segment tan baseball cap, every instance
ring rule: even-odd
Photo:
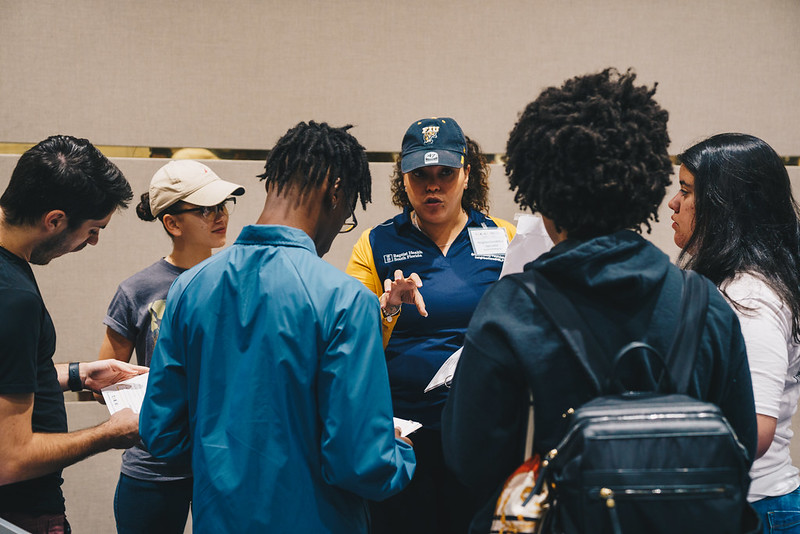
[[[242,186],[223,180],[207,166],[194,160],[175,160],[168,163],[159,169],[150,181],[149,196],[151,212],[156,217],[176,202],[182,201],[200,206],[216,206],[232,195],[238,196],[246,192]]]

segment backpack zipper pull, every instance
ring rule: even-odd
[[[614,492],[608,488],[601,488],[599,492],[600,498],[604,500],[609,513],[612,529],[615,534],[621,534],[621,529],[616,509],[616,502],[614,498]]]
[[[543,487],[546,487],[550,462],[555,458],[558,453],[557,449],[552,449],[545,457],[542,461],[540,470],[534,486],[526,498],[523,502],[523,506],[526,506],[533,497],[541,492]]]

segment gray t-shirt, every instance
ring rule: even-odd
[[[135,274],[121,283],[110,304],[103,323],[119,334],[135,343],[135,351],[138,364],[149,367],[164,311],[167,294],[172,283],[184,270],[162,259],[152,265]],[[191,469],[189,465],[160,460],[152,457],[141,442],[124,452],[121,470],[123,474],[140,480],[167,481],[191,478]]]

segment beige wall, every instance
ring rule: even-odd
[[[129,208],[114,215],[108,227],[102,231],[98,245],[57,259],[47,266],[33,266],[46,302],[58,329],[57,361],[95,359],[104,330],[102,319],[119,282],[169,253],[170,242],[159,222],[143,222],[136,216],[134,208],[139,196],[146,191],[152,174],[167,160],[151,159],[113,158],[130,182],[136,197]],[[245,186],[246,194],[237,201],[236,210],[230,220],[227,243],[232,243],[244,225],[255,222],[262,209],[265,196],[263,184],[256,177],[263,169],[263,161],[206,161],[220,176]],[[373,203],[365,213],[358,211],[359,227],[352,232],[338,237],[325,259],[343,270],[346,265],[353,245],[363,230],[382,221],[397,211],[390,203],[389,181],[393,165],[388,163],[372,163],[370,167],[374,180]],[[501,166],[493,166],[491,179],[494,186],[491,197],[494,215],[512,220],[518,210],[507,187]],[[0,155],[0,191],[4,190],[18,156]]]
[[[404,127],[421,116],[451,115],[490,153],[501,153],[518,113],[546,86],[559,84],[566,78],[610,66],[635,67],[643,83],[659,82],[657,98],[669,112],[673,154],[698,139],[719,131],[742,131],[763,137],[783,155],[800,155],[800,40],[798,34],[800,3],[796,0],[674,0],[594,0],[404,1],[341,0],[337,2],[236,0],[231,2],[58,0],[34,2],[0,0],[0,143],[38,141],[56,132],[86,137],[101,145],[159,146],[266,149],[293,123],[310,119],[356,124],[355,134],[370,152],[397,151]],[[35,270],[58,331],[57,361],[94,359],[99,346],[105,309],[119,282],[168,252],[170,243],[157,223],[143,223],[131,209],[116,215],[96,246]],[[112,502],[120,455],[111,451],[65,470],[68,512],[77,532],[113,532]],[[229,242],[244,224],[255,220],[263,204],[263,189],[255,178],[263,162],[208,162],[223,177],[249,188],[231,221]],[[360,229],[337,240],[326,259],[343,269],[359,231],[396,213],[388,201],[389,164],[372,164],[376,201],[360,219]],[[163,160],[120,159],[115,160],[140,194]],[[500,167],[492,168],[493,214],[511,220],[517,211]],[[69,403],[70,427],[77,428],[105,418],[104,408],[89,403]],[[650,238],[674,258],[668,209],[663,205],[662,218]],[[0,189],[4,188],[17,157],[0,155]],[[800,183],[800,167],[789,169],[797,192]]]
[[[136,217],[133,203],[129,208],[114,215],[107,229],[102,231],[98,245],[57,259],[47,266],[33,266],[37,279],[58,331],[58,344],[55,359],[60,362],[95,359],[104,330],[102,319],[119,282],[169,253],[170,242],[159,223],[142,221]],[[371,163],[370,167],[373,178],[373,202],[365,212],[357,211],[359,226],[355,231],[338,237],[325,259],[343,271],[346,265],[353,245],[362,231],[387,219],[398,211],[390,202],[389,183],[392,167],[390,163]],[[236,211],[231,217],[228,234],[228,243],[232,243],[243,226],[254,222],[261,212],[265,196],[263,185],[255,176],[262,171],[263,163],[259,161],[206,161],[221,177],[244,185],[247,193],[237,201]],[[490,183],[491,214],[512,221],[519,210],[514,201],[501,165],[491,165]],[[136,197],[147,190],[151,176],[167,160],[123,158],[113,158],[131,183]],[[660,209],[660,220],[647,237],[674,259],[679,251],[672,242],[671,213],[665,202],[678,190],[674,182]],[[0,191],[4,190],[18,156],[0,155]],[[796,192],[800,198],[800,167],[788,167]]]
[[[58,0],[27,2],[0,0],[0,142],[35,142],[54,132],[85,136],[97,144],[265,149],[290,126],[306,118],[359,125],[359,137],[369,151],[397,151],[404,128],[417,118],[434,115],[454,117],[489,153],[501,153],[519,111],[545,87],[562,82],[565,78],[610,67],[635,67],[643,83],[659,82],[658,99],[671,114],[670,130],[675,154],[699,138],[720,131],[744,131],[764,138],[783,155],[800,155],[800,101],[796,98],[800,80],[800,3],[796,0],[672,0],[517,0],[448,2],[440,0],[408,0],[401,2],[342,0],[336,2],[239,0],[233,2]]]

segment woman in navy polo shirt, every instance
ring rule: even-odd
[[[516,232],[513,224],[488,216],[488,166],[477,143],[466,138],[458,124],[451,118],[432,118],[415,121],[407,130],[392,180],[393,203],[404,210],[400,214],[364,232],[355,246],[346,271],[380,296],[384,335],[384,342],[395,416],[420,422],[424,426],[412,436],[418,467],[411,483],[401,494],[380,503],[371,503],[372,526],[375,533],[400,532],[465,532],[475,511],[464,489],[446,469],[442,453],[440,419],[447,392],[445,387],[424,394],[424,389],[444,361],[461,346],[471,316],[485,290],[499,277],[507,244]]]

